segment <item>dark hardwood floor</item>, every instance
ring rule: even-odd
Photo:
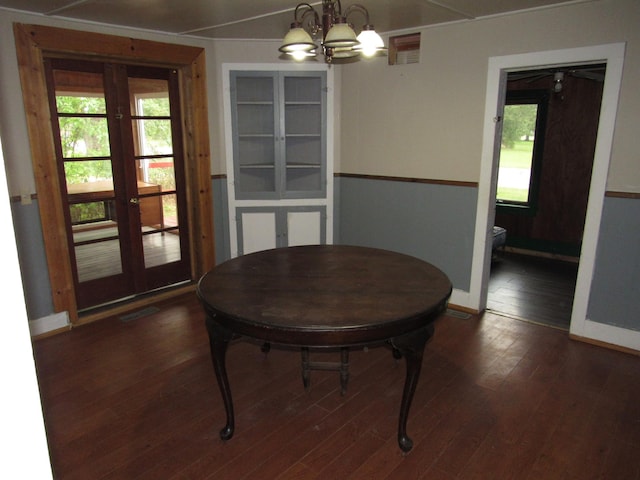
[[[59,335],[35,341],[34,346],[53,467],[57,479],[443,479],[640,479],[640,357],[569,340],[567,332],[488,313],[480,317],[444,316],[437,321],[435,336],[426,349],[422,372],[407,427],[416,445],[408,455],[402,455],[396,443],[397,418],[405,368],[385,347],[351,351],[350,378],[346,395],[341,397],[337,372],[312,371],[310,392],[302,388],[299,351],[273,348],[267,355],[255,344],[238,340],[229,347],[227,363],[236,409],[236,435],[224,444],[217,435],[224,422],[224,411],[210,359],[203,315],[194,293],[158,305],[155,313],[124,321],[115,317],[90,324]]]
[[[577,263],[573,263],[537,257],[507,253],[499,253],[495,257],[491,267],[487,308],[493,312],[566,330],[569,328],[578,267]]]

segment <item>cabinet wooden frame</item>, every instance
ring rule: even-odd
[[[156,65],[174,68],[179,72],[182,103],[187,190],[190,215],[191,261],[192,278],[196,279],[213,267],[215,261],[206,86],[205,53],[203,48],[165,43],[52,27],[15,23],[14,33],[37,195],[40,200],[39,205],[45,250],[55,312],[67,311],[72,324],[79,322],[71,264],[67,247],[62,196],[58,182],[53,134],[50,127],[50,113],[47,96],[43,58],[47,56],[102,59],[133,64]]]

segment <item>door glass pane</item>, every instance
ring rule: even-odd
[[[151,229],[159,229],[164,228],[164,215],[162,198],[162,195],[155,195],[141,197],[139,200],[140,220],[143,231]],[[139,182],[138,187],[139,192],[146,195],[155,192],[160,192],[162,187],[159,185],[147,184],[143,184]]]
[[[178,230],[175,231],[150,233],[143,236],[143,241],[145,268],[150,268],[181,260]]]
[[[66,158],[97,157],[109,157],[110,151],[108,140],[108,131],[106,118],[93,118],[61,117],[59,121],[63,155]]]
[[[177,205],[175,161],[172,136],[171,113],[169,98],[169,86],[166,80],[135,78],[129,78],[129,86],[131,98],[134,139],[134,148],[137,177],[137,191],[139,202],[140,221],[142,232],[145,269],[177,261],[182,258],[180,247],[180,224]]]
[[[152,267],[181,260],[180,230],[177,219],[177,201],[175,193],[141,198],[140,203],[141,216],[143,220],[142,227],[145,268]],[[158,220],[165,223],[161,225],[153,222]],[[160,214],[158,219],[151,216]]]
[[[70,219],[76,271],[80,283],[123,273],[118,227],[117,222],[109,134],[102,74],[62,70],[54,70],[55,96],[58,120],[64,177],[67,191],[68,210]]]
[[[120,255],[120,244],[116,225],[108,228],[96,230],[89,229],[85,230],[74,230],[75,255],[79,282],[84,282],[123,273]],[[90,243],[82,243],[86,241]]]
[[[77,114],[106,114],[106,105],[104,95],[100,92],[96,92],[93,96],[79,94],[75,95],[68,93],[66,94],[58,89],[58,93],[56,97],[56,104],[58,113]],[[101,75],[93,74],[82,74],[86,77],[88,75],[95,77],[96,81],[102,81]],[[63,72],[56,71],[57,76]]]
[[[65,161],[64,164],[65,177],[69,193],[78,193],[75,191],[90,187],[81,186],[86,183],[99,183],[103,186],[102,190],[113,190],[113,178],[111,160],[79,160],[77,161]]]
[[[143,225],[143,248],[144,252],[145,268],[153,267],[181,260],[180,230],[177,223],[177,210],[176,206],[177,202],[175,194],[148,197],[140,200],[147,202],[151,210],[146,210],[141,205],[142,216],[149,215],[149,212],[159,208],[163,213],[166,212],[167,221],[164,225],[163,230],[159,230],[148,225]]]
[[[168,119],[157,119],[143,118],[133,120],[133,131],[137,133],[137,141],[134,142],[135,156],[171,155],[173,151],[171,132],[171,121]]]

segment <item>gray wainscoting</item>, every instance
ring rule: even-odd
[[[587,318],[595,322],[636,331],[640,331],[640,199],[606,197],[604,205],[590,297],[588,307]]]
[[[212,192],[213,204],[214,226],[215,252],[215,257],[216,265],[230,259],[231,254],[230,249],[229,225],[228,206],[228,198],[227,179],[224,175],[223,177],[215,177],[212,181]]]
[[[339,210],[336,215],[338,224],[336,243],[360,245],[397,251],[423,259],[437,266],[448,275],[456,289],[468,291],[470,287],[477,197],[477,187],[364,178],[337,177],[335,187],[339,194]]]
[[[25,205],[18,202],[11,202],[12,213],[21,272],[28,318],[31,320],[48,316],[54,313],[53,300],[45,252],[38,203],[35,199],[31,204]]]

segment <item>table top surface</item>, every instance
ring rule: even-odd
[[[373,248],[335,245],[316,245],[274,249],[241,256],[220,264],[200,279],[197,291],[206,311],[215,317],[217,322],[237,333],[277,343],[316,345],[356,344],[385,339],[412,331],[432,322],[435,316],[445,309],[452,287],[446,275],[433,265],[408,255]]]

